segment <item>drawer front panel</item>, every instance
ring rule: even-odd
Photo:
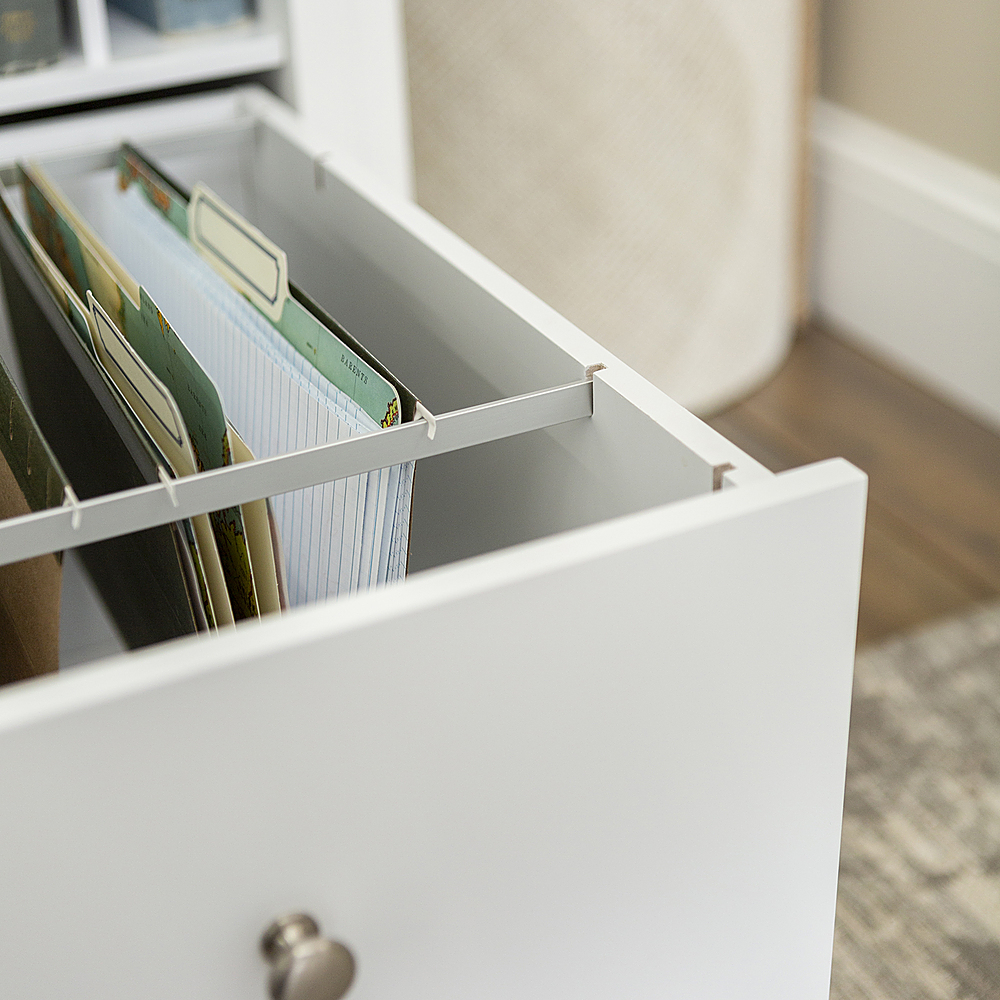
[[[214,640],[191,640],[0,698],[0,796],[6,815],[0,859],[0,964],[10,996],[241,1000],[262,994],[265,969],[254,948],[273,916],[306,909],[357,955],[357,1000],[540,997],[825,997],[828,983],[864,499],[864,477],[837,461],[789,474],[774,483],[716,494],[417,577],[407,586],[307,611]]]

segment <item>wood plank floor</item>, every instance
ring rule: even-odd
[[[774,378],[750,398],[708,420],[715,428],[775,472],[831,456],[844,456],[870,475],[869,501],[859,620],[859,644],[868,644],[923,623],[959,611],[1000,594],[1000,437],[815,325],[800,333],[785,365]]]

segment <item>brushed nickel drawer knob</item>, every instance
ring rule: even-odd
[[[290,914],[275,920],[265,932],[261,940],[261,951],[271,966],[269,981],[270,994],[273,1000],[338,1000],[347,992],[353,980],[355,968],[354,956],[343,944],[321,937],[318,923],[308,914]]]

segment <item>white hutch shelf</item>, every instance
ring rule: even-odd
[[[68,0],[63,53],[58,62],[36,70],[0,76],[0,118],[66,108],[86,102],[144,94],[183,86],[267,73],[266,84],[304,117],[329,150],[354,161],[400,195],[412,196],[412,161],[401,4],[396,0],[253,0],[254,15],[246,22],[221,29],[163,35],[113,8],[109,10],[107,0]]]
[[[0,77],[0,116],[194,83],[279,69],[286,61],[287,47],[283,33],[270,19],[260,16],[241,24],[225,28],[174,35],[162,35],[115,9],[108,10],[103,0],[79,0],[70,28],[68,44],[60,61],[40,69]]]

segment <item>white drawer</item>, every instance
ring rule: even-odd
[[[593,365],[593,416],[419,461],[414,492],[411,577],[403,584],[204,637],[181,640],[0,691],[0,978],[7,996],[238,1000],[266,995],[257,939],[275,915],[308,910],[357,956],[356,1000],[545,997],[824,998],[828,992],[865,494],[864,475],[838,460],[774,476],[670,400],[423,213],[341,167],[266,91],[249,90],[27,126],[0,134],[0,160],[83,144],[95,164],[124,136],[139,141],[185,181],[200,177],[247,211],[290,255],[291,274],[439,413],[580,380]]]

